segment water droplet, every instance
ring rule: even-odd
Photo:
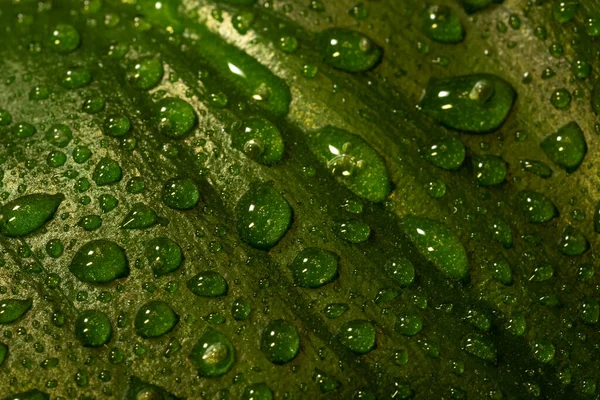
[[[187,283],[188,289],[197,296],[206,297],[217,297],[226,295],[228,290],[228,284],[221,274],[213,271],[202,271],[190,278]]]
[[[80,42],[80,36],[78,32],[72,25],[64,24],[58,24],[51,32],[49,39],[50,48],[59,53],[68,53],[73,51],[79,46]]]
[[[261,349],[269,361],[275,364],[284,364],[294,359],[298,353],[300,344],[300,338],[296,329],[292,324],[284,320],[274,320],[267,325],[261,336]]]
[[[345,312],[349,310],[349,306],[347,304],[341,303],[331,303],[327,305],[323,311],[324,315],[329,319],[334,319],[338,318],[344,314]]]
[[[156,277],[165,275],[175,271],[178,269],[183,261],[183,252],[180,246],[174,241],[166,237],[158,237],[146,243],[145,255]]]
[[[440,271],[450,278],[459,279],[463,279],[467,278],[469,273],[467,255],[464,247],[456,235],[445,226],[438,222],[425,218],[413,216],[407,216],[402,219],[401,227],[410,240],[421,254]]]
[[[98,163],[95,168],[92,177],[97,186],[102,186],[109,185],[117,183],[122,179],[122,170],[118,162],[113,159],[109,158],[102,158]]]
[[[547,179],[551,177],[553,173],[552,169],[545,163],[541,161],[533,160],[520,160],[520,164],[523,170],[534,174],[544,179]]]
[[[365,320],[352,320],[343,324],[338,331],[337,335],[341,343],[351,351],[357,354],[366,354],[376,347],[376,332],[373,324]]]
[[[172,139],[178,139],[187,135],[197,125],[198,119],[193,107],[187,102],[178,98],[165,98],[156,103],[156,107],[158,115],[158,128],[160,132]]]
[[[172,331],[179,321],[179,317],[173,310],[168,303],[161,301],[150,301],[141,306],[136,313],[134,325],[137,334],[143,338],[153,338],[162,336]]]
[[[543,363],[547,363],[553,360],[555,355],[555,348],[553,344],[546,340],[541,340],[539,341],[534,341],[531,346],[534,358]]]
[[[13,322],[17,320],[26,314],[31,308],[33,304],[33,299],[24,299],[26,300],[10,298],[0,300],[0,324],[8,324]]]
[[[155,225],[158,221],[158,216],[154,210],[145,204],[140,202],[132,205],[129,211],[123,219],[120,226],[121,229],[146,229],[151,227]]]
[[[243,400],[273,400],[274,398],[272,390],[264,383],[256,383],[249,385],[245,388],[241,398]]]
[[[21,122],[13,126],[12,131],[12,132],[16,137],[21,138],[27,138],[32,136],[37,132],[36,128],[32,125],[26,122]]]
[[[0,126],[9,126],[12,121],[12,116],[9,111],[8,111],[4,109],[0,109]]]
[[[293,211],[291,207],[284,197],[270,184],[259,184],[255,183],[239,200],[236,206],[237,224],[238,233],[243,241],[256,248],[263,249],[268,249],[276,245],[289,229],[292,223]]]
[[[390,192],[392,185],[385,162],[381,156],[365,141],[359,136],[331,126],[327,126],[311,133],[310,142],[311,150],[328,168],[332,175],[343,185],[358,196],[374,202],[380,202],[386,199]]]
[[[85,99],[82,105],[82,111],[83,111],[89,114],[96,114],[100,112],[104,109],[105,105],[105,99],[100,96],[93,96]]]
[[[240,127],[232,132],[231,137],[233,147],[243,152],[249,157],[265,165],[273,165],[282,159],[284,150],[284,143],[279,129],[269,121],[263,118],[257,117],[245,119]]]
[[[394,257],[384,263],[384,269],[390,279],[401,286],[406,287],[414,282],[415,275],[415,271],[414,266],[408,259],[401,257]]]
[[[370,235],[371,231],[369,225],[359,220],[346,220],[344,221],[336,222],[334,228],[335,233],[336,232],[337,236],[349,243],[353,243],[353,244],[366,242]]]
[[[46,160],[46,162],[49,167],[56,168],[61,166],[65,164],[67,160],[67,157],[65,153],[61,151],[52,151],[47,155]]]
[[[464,30],[459,17],[455,11],[449,7],[440,5],[430,5],[426,7],[423,17],[423,32],[432,40],[443,43],[460,43],[464,38]]]
[[[579,0],[564,0],[562,1],[555,1],[553,5],[553,15],[555,20],[560,23],[565,23],[571,21],[575,15],[577,10],[579,6]]]
[[[45,137],[46,141],[55,146],[62,148],[66,147],[71,141],[73,138],[73,134],[70,128],[62,123],[54,125],[46,132]]]
[[[567,226],[562,232],[558,244],[558,250],[563,254],[567,256],[578,256],[584,253],[589,250],[590,246],[589,242],[582,232],[575,228],[571,226]]]
[[[83,216],[78,222],[77,225],[83,228],[84,230],[88,231],[92,231],[96,230],[100,228],[102,224],[102,218],[98,215],[85,215],[87,216]]]
[[[584,160],[587,152],[587,144],[583,133],[577,122],[571,122],[559,128],[556,132],[549,135],[542,140],[540,144],[541,148],[552,161],[564,169],[568,172],[574,172]]]
[[[129,132],[131,128],[131,124],[130,120],[126,117],[120,116],[113,116],[107,118],[103,126],[103,132],[107,135],[113,137],[121,137],[125,135]]]
[[[305,249],[298,253],[289,267],[292,273],[296,285],[305,288],[318,288],[337,279],[338,275],[338,256],[331,252],[318,248],[311,247]]]
[[[563,88],[553,90],[550,101],[554,108],[559,109],[564,109],[570,106],[571,102],[571,96],[568,90]]]
[[[516,96],[516,92],[509,83],[494,75],[484,74],[477,74],[430,81],[419,106],[424,112],[445,126],[451,128],[471,133],[485,133],[493,131],[500,127],[508,116]]]
[[[125,277],[129,275],[129,267],[127,258],[123,249],[115,243],[111,241],[102,239],[93,240],[85,244],[77,251],[70,264],[69,269],[80,281],[92,283],[106,283],[111,282],[116,279]]]
[[[254,13],[245,11],[235,14],[232,18],[232,24],[235,29],[239,33],[243,35],[250,29],[254,21],[255,17]]]
[[[466,336],[463,340],[462,345],[464,350],[468,353],[483,360],[491,362],[496,362],[497,358],[497,351],[495,346],[492,341],[488,338],[481,335],[475,334],[471,334]]]
[[[60,83],[63,88],[70,89],[75,89],[83,87],[88,85],[92,81],[92,76],[89,70],[83,67],[73,67],[66,70],[61,77]]]
[[[508,165],[501,157],[489,155],[482,156],[472,156],[472,165],[475,178],[478,185],[484,186],[488,186],[500,184],[505,181],[508,170]]]
[[[235,300],[232,305],[232,315],[236,321],[242,321],[246,320],[249,315],[251,311],[251,304],[249,300],[240,297]]]
[[[397,316],[395,330],[405,336],[413,336],[417,334],[422,330],[423,326],[423,322],[422,318],[418,315],[414,314],[401,314]]]
[[[540,193],[532,191],[520,191],[517,196],[519,209],[526,215],[531,223],[544,223],[553,219],[559,213],[551,200],[544,195]]]
[[[461,140],[455,137],[448,137],[437,142],[424,149],[422,152],[424,158],[429,162],[437,167],[449,170],[458,169],[462,164],[465,158],[465,148]]]
[[[118,201],[113,195],[107,194],[103,194],[99,196],[98,201],[100,209],[105,213],[107,213],[113,210],[118,205]]]
[[[110,340],[112,333],[112,329],[110,321],[107,315],[103,312],[96,310],[87,310],[80,313],[75,323],[75,335],[84,347],[99,347],[107,344]]]
[[[182,210],[194,208],[199,201],[199,191],[195,183],[191,179],[183,178],[172,178],[165,182],[162,191],[162,201],[169,207],[175,209]]]
[[[326,62],[335,68],[348,72],[356,73],[368,71],[378,65],[381,60],[383,53],[382,49],[373,42],[370,38],[359,32],[353,30],[340,28],[332,28],[321,32],[319,42]]]
[[[45,100],[49,98],[50,96],[50,90],[48,86],[44,85],[41,85],[33,87],[29,93],[29,99],[32,100],[36,101]]]
[[[163,64],[159,59],[153,58],[145,58],[137,62],[128,73],[128,78],[131,84],[136,88],[144,90],[148,90],[158,85],[162,80],[164,73]]]
[[[28,235],[41,227],[49,221],[54,215],[59,206],[64,199],[64,196],[60,194],[54,195],[39,193],[23,196],[6,203],[0,207],[0,234],[6,236],[15,237]]]
[[[235,349],[229,338],[216,330],[208,329],[201,337],[194,346],[190,354],[190,359],[198,371],[199,376],[204,377],[216,377],[224,375],[232,368],[235,362]]]

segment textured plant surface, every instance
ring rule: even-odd
[[[600,7],[595,1],[439,0],[433,5],[417,0],[271,0],[40,0],[0,1],[0,297],[0,394],[12,399],[169,399],[374,398],[462,399],[597,398],[600,306],[595,251],[600,224],[596,154],[600,89],[595,90],[600,30]]]

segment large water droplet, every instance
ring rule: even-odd
[[[296,329],[292,324],[284,320],[276,320],[269,323],[261,335],[261,350],[270,361],[276,364],[284,364],[294,359],[299,351],[300,342],[300,338]]]
[[[295,258],[289,267],[294,278],[294,282],[299,286],[305,288],[318,288],[334,280],[338,277],[338,256],[331,252],[318,248],[313,247],[302,250]]]
[[[8,299],[0,299],[0,324],[8,324],[13,322],[17,320],[26,314],[31,308],[33,304],[33,299],[18,299],[10,298]]]
[[[283,140],[280,131],[276,126],[266,119],[258,117],[254,117],[243,121],[242,125],[231,133],[232,146],[241,151],[251,158],[265,165],[272,165],[280,161],[283,156],[284,148]]]
[[[84,244],[77,252],[70,263],[69,269],[80,281],[94,283],[107,283],[119,278],[125,277],[129,275],[129,267],[127,258],[123,249],[114,242],[104,239],[97,239]]]
[[[192,362],[197,369],[198,373],[201,377],[217,377],[226,374],[233,366],[235,362],[235,349],[231,340],[221,333],[209,328],[201,337],[194,346],[190,354],[190,358]]]
[[[471,133],[485,133],[493,131],[500,127],[508,116],[516,96],[516,92],[509,83],[496,76],[487,74],[477,74],[430,81],[426,89],[425,94],[420,103],[420,108],[426,113],[447,127]]]
[[[583,133],[577,122],[570,122],[559,129],[542,140],[540,144],[541,148],[552,161],[569,172],[575,171],[583,161],[587,152],[587,144]]]
[[[179,321],[179,317],[173,310],[167,302],[154,300],[146,303],[139,308],[136,314],[134,323],[135,329],[138,335],[144,338],[152,338],[159,337],[173,330]]]
[[[75,322],[75,335],[84,347],[99,347],[107,344],[110,340],[112,333],[112,329],[110,321],[106,314],[97,310],[87,310],[80,313],[80,314]]]
[[[47,194],[39,193],[20,197],[0,206],[0,233],[5,236],[17,237],[27,235],[40,228],[52,218],[64,198],[62,194],[53,195]]]

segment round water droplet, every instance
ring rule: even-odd
[[[68,53],[76,49],[79,45],[80,41],[80,37],[78,32],[72,25],[64,24],[58,24],[55,28],[51,30],[49,41],[50,48],[59,53]]]
[[[198,121],[197,116],[192,106],[187,102],[178,98],[165,98],[156,103],[156,107],[158,120],[158,127],[161,133],[173,139],[178,139],[183,137],[189,133],[196,125]]]
[[[534,358],[543,363],[547,363],[553,360],[555,355],[555,349],[554,345],[550,342],[546,340],[540,340],[532,343],[532,350]]]
[[[188,289],[197,296],[206,297],[217,297],[226,295],[228,288],[227,282],[219,273],[212,271],[204,271],[198,273],[188,280],[187,285]]]
[[[449,7],[440,5],[430,5],[425,8],[423,18],[423,32],[432,40],[443,43],[460,43],[464,38],[464,30],[458,14],[454,10]]]
[[[289,229],[292,223],[293,211],[291,207],[284,197],[271,184],[255,183],[251,187],[239,200],[236,206],[237,226],[238,232],[242,240],[255,248],[264,249],[269,249],[277,244]]]
[[[109,158],[102,158],[98,163],[95,168],[92,177],[97,186],[102,186],[114,184],[118,182],[122,179],[122,170],[118,162],[113,159]]]
[[[62,123],[54,125],[46,132],[45,137],[46,141],[55,146],[62,148],[66,147],[71,141],[73,138],[73,134],[70,128]]]
[[[414,282],[415,274],[415,270],[413,265],[408,259],[401,257],[393,257],[387,261],[384,265],[384,269],[390,279],[401,286],[406,287]]]
[[[395,329],[400,333],[405,336],[413,336],[417,334],[421,331],[423,326],[423,322],[422,318],[418,315],[414,314],[401,314],[397,316]]]
[[[213,330],[207,330],[195,344],[190,354],[190,358],[192,362],[197,369],[198,373],[201,377],[217,377],[226,374],[233,366],[235,362],[235,349],[230,339],[221,333]]]
[[[429,162],[437,167],[449,170],[453,170],[459,168],[464,161],[466,152],[463,144],[457,137],[449,137],[449,138],[441,140],[429,146],[422,151],[423,157]]]
[[[105,105],[105,99],[100,96],[93,96],[85,99],[82,105],[82,111],[83,111],[89,114],[96,114],[100,112],[104,109]]]
[[[131,85],[139,89],[146,90],[151,89],[159,84],[163,77],[164,73],[163,64],[159,59],[153,58],[146,58],[137,62],[128,73],[128,77]]]
[[[561,253],[567,256],[577,256],[581,255],[589,250],[590,244],[588,240],[582,232],[575,228],[571,226],[567,226],[561,234],[558,244],[558,248]]]
[[[300,344],[300,338],[296,329],[292,324],[284,320],[274,320],[267,325],[261,336],[261,349],[269,361],[275,364],[284,364],[294,359],[298,353]]]
[[[475,178],[478,185],[484,186],[488,186],[500,184],[504,182],[506,178],[508,170],[508,165],[503,159],[497,156],[487,155],[483,156],[472,156],[472,165]]]
[[[36,128],[32,125],[28,123],[24,122],[20,122],[13,126],[12,131],[12,132],[16,137],[21,138],[27,138],[33,136],[36,132]]]
[[[123,249],[114,242],[104,239],[93,240],[85,244],[77,251],[70,264],[69,269],[80,281],[92,283],[106,283],[111,282],[116,279],[125,277],[129,275],[129,267],[127,258]]]
[[[284,148],[283,140],[279,129],[269,121],[263,118],[257,117],[244,120],[239,128],[235,129],[231,134],[232,146],[237,149],[243,152],[249,157],[264,165],[272,165],[280,161],[283,156]]]
[[[232,305],[232,315],[236,321],[244,321],[249,315],[251,311],[251,305],[250,301],[244,298],[237,298]]]
[[[272,390],[264,383],[257,383],[246,386],[241,398],[243,400],[273,400],[274,398]]]
[[[166,237],[159,237],[146,242],[145,255],[156,277],[168,274],[177,270],[183,261],[183,252],[180,246],[174,241]]]
[[[162,191],[162,199],[166,206],[174,209],[183,210],[194,208],[198,204],[200,196],[199,191],[195,183],[191,179],[183,178],[172,178],[165,182]]]
[[[560,23],[565,23],[571,21],[575,15],[577,10],[579,6],[579,0],[560,0],[554,2],[553,7],[553,15],[555,20]]]
[[[357,354],[365,354],[375,348],[376,342],[376,332],[372,323],[364,320],[352,320],[343,324],[338,331],[337,335],[341,343],[351,351]]]
[[[67,157],[65,153],[61,151],[52,151],[47,155],[46,160],[47,165],[53,168],[56,168],[61,166],[65,164],[67,160]]]
[[[138,335],[144,338],[152,338],[159,337],[172,331],[179,321],[179,317],[173,310],[168,303],[161,301],[150,301],[141,306],[136,313],[134,325]]]
[[[110,321],[106,314],[97,310],[87,310],[80,313],[75,322],[75,335],[84,347],[99,347],[107,344],[110,340],[112,333],[112,329]]]
[[[331,252],[315,247],[302,250],[295,258],[289,267],[292,273],[295,283],[299,286],[305,288],[318,288],[337,279],[338,275],[338,256]]]
[[[113,116],[107,118],[103,126],[103,132],[107,135],[113,137],[121,137],[125,135],[129,132],[131,128],[131,124],[130,120],[126,117],[122,116]]]

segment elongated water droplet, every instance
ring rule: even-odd
[[[396,331],[405,336],[413,336],[417,334],[422,330],[423,326],[423,322],[422,318],[418,315],[414,314],[401,314],[397,316],[395,328]]]
[[[241,197],[236,206],[237,226],[238,232],[242,240],[247,243],[256,248],[263,249],[269,249],[277,244],[289,229],[292,223],[293,211],[291,207],[284,197],[271,185],[259,183],[261,184],[253,184],[249,190]]]
[[[413,216],[407,216],[402,219],[401,227],[407,236],[415,246],[420,253],[439,270],[447,276],[456,279],[463,279],[467,278],[469,273],[467,255],[464,247],[456,235],[445,226],[438,222],[425,218]]]
[[[481,335],[475,334],[471,334],[466,336],[463,340],[462,345],[464,350],[468,353],[483,360],[491,362],[496,362],[497,358],[497,350],[493,342],[488,338]]]
[[[375,67],[381,60],[383,52],[381,48],[374,43],[370,38],[363,34],[354,30],[339,28],[332,28],[321,32],[319,40],[321,51],[322,51],[326,62],[335,68],[348,72],[354,73],[367,71]]]
[[[8,299],[0,299],[0,324],[8,324],[13,322],[17,320],[26,314],[31,308],[33,304],[33,299],[18,299],[10,298]]]
[[[517,196],[519,209],[526,215],[531,223],[544,223],[553,219],[559,213],[551,200],[544,195],[540,193],[532,191],[520,191]]]
[[[213,271],[202,271],[190,278],[187,283],[188,289],[197,296],[206,297],[215,297],[224,296],[228,290],[228,284],[221,274]]]
[[[50,396],[46,393],[40,391],[36,389],[32,389],[27,391],[7,396],[2,399],[5,400],[50,400]]]
[[[130,210],[127,214],[123,219],[120,226],[121,229],[146,229],[155,225],[158,221],[158,216],[155,211],[148,206],[142,203],[136,203],[132,205]]]
[[[60,83],[64,88],[69,89],[75,89],[83,87],[88,85],[92,81],[92,76],[90,72],[87,68],[81,67],[73,67],[66,70],[63,74]]]
[[[106,283],[111,282],[116,279],[125,277],[129,275],[129,267],[127,258],[123,249],[114,242],[104,239],[97,239],[89,242],[85,244],[77,251],[70,264],[69,269],[80,281],[92,283]]]
[[[312,133],[310,137],[310,145],[313,152],[328,169],[337,180],[355,194],[370,201],[379,202],[385,200],[391,191],[392,185],[385,162],[381,156],[365,141],[359,136],[331,126],[327,126]]]
[[[477,74],[430,81],[419,106],[424,112],[447,127],[471,133],[487,133],[495,130],[503,124],[509,114],[517,93],[509,83],[494,75],[484,74]]]
[[[552,161],[564,169],[568,172],[574,172],[584,160],[587,152],[587,144],[583,133],[577,122],[570,122],[559,129],[542,140],[540,144],[541,148]]]
[[[520,160],[520,164],[523,170],[534,174],[544,179],[547,179],[551,177],[553,173],[552,169],[545,163],[541,161],[533,160]]]
[[[449,137],[433,144],[422,150],[423,157],[429,162],[437,167],[449,170],[453,170],[459,168],[462,164],[465,158],[466,151],[463,143],[457,137]]]
[[[15,237],[24,236],[29,234],[40,228],[49,221],[53,217],[64,198],[62,194],[54,195],[39,193],[23,196],[6,203],[0,207],[0,234],[6,236]]]

